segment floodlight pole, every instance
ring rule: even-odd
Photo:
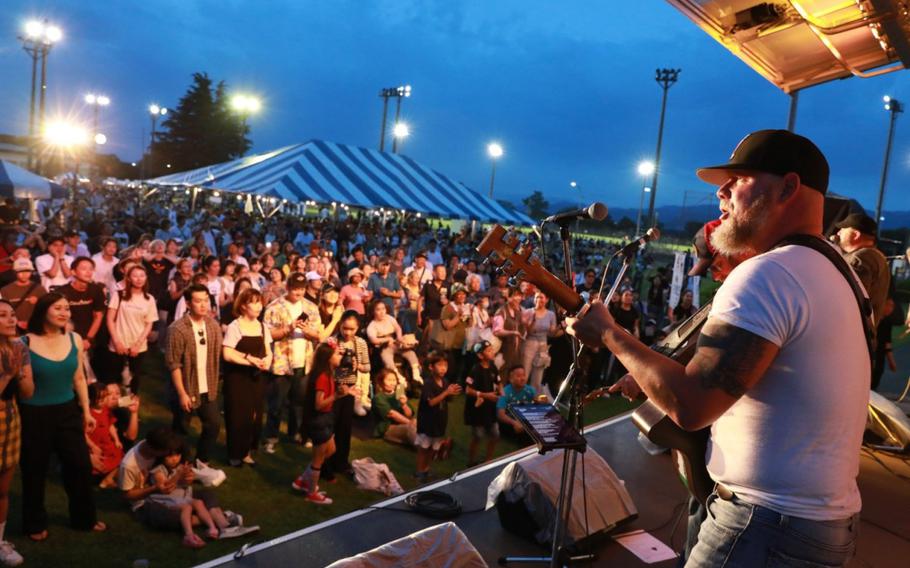
[[[790,99],[788,119],[787,126],[787,131],[794,132],[797,114],[798,101],[799,97],[799,90],[795,90],[789,94]]]
[[[668,90],[678,79],[681,69],[657,69],[655,80],[661,87],[663,91],[661,113],[660,117],[657,144],[655,155],[655,168],[652,179],[648,215],[648,227],[654,227],[656,221],[654,213],[656,195],[658,187],[658,177],[660,170],[661,151]]]
[[[886,184],[893,138],[897,115],[903,111],[902,103],[894,99],[889,99],[886,109],[890,111],[889,129],[884,156],[883,166],[877,203],[875,220],[879,236],[881,232],[881,226],[883,202]]]

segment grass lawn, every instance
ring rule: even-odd
[[[109,531],[99,534],[76,532],[69,528],[65,495],[57,473],[53,473],[47,487],[46,503],[50,518],[49,538],[41,543],[33,543],[21,534],[21,486],[18,477],[13,481],[9,519],[6,533],[31,566],[100,568],[110,566],[131,566],[136,559],[148,559],[150,566],[190,566],[234,551],[247,541],[243,539],[212,542],[199,551],[183,548],[178,533],[157,532],[147,529],[132,518],[127,506],[116,490],[95,490],[99,518],[108,524]],[[316,506],[305,501],[290,488],[291,481],[309,461],[311,451],[291,443],[283,443],[274,455],[259,454],[257,468],[234,469],[225,465],[224,433],[223,429],[213,466],[225,469],[229,479],[216,490],[223,507],[243,514],[246,524],[259,524],[263,531],[249,537],[258,541],[274,538],[374,503],[385,498],[380,493],[361,491],[346,477],[338,476],[337,484],[323,486],[335,502],[330,506]],[[388,464],[406,491],[417,487],[412,475],[415,463],[415,451],[376,439],[360,440],[355,437],[352,441],[352,459],[369,456],[378,462]],[[163,362],[160,357],[150,357],[151,370],[158,379],[146,378],[143,383],[140,435],[152,427],[170,423],[170,412],[167,408]],[[445,462],[436,462],[432,468],[437,477],[444,477],[466,468],[469,433],[462,423],[463,397],[458,397],[450,407],[449,434],[457,441],[452,456]],[[586,408],[586,423],[593,423],[629,409],[630,404],[621,399],[600,399]],[[520,449],[516,444],[502,440],[497,449],[498,456]]]

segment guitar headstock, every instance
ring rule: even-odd
[[[508,231],[497,223],[488,233],[476,249],[491,264],[510,277],[524,280],[533,284],[553,300],[572,314],[576,313],[584,304],[583,299],[571,288],[544,268],[536,257],[533,257],[534,247],[529,241],[522,242],[514,231]]]

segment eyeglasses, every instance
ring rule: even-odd
[[[198,330],[199,341],[199,345],[206,345],[205,334],[205,332],[203,328],[202,330]]]

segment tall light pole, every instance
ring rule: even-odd
[[[642,188],[640,194],[640,205],[637,218],[635,236],[640,235],[643,210],[644,197],[645,193],[651,193],[653,200],[653,189],[646,186],[648,177],[654,175],[656,170],[656,166],[654,162],[646,160],[639,163],[637,169],[638,173],[642,178]]]
[[[890,112],[889,130],[885,149],[883,165],[875,218],[879,235],[881,230],[883,203],[888,171],[894,132],[896,123],[897,115],[903,112],[903,106],[899,101],[886,95],[883,98],[885,110]]]
[[[78,182],[79,158],[79,150],[89,142],[89,135],[86,129],[80,126],[63,122],[52,122],[45,125],[42,135],[44,143],[49,147],[59,151],[65,168],[65,153],[68,151],[73,155],[75,162],[72,185],[73,194],[75,194]]]
[[[398,124],[400,118],[401,102],[402,98],[410,97],[411,93],[411,85],[403,85],[395,87],[381,89],[379,96],[383,99],[383,109],[381,126],[379,150],[384,152],[384,146],[387,124],[387,120],[388,104],[389,98],[397,98],[397,104],[395,120],[394,124]]]
[[[34,158],[33,149],[36,139],[36,132],[43,132],[46,88],[46,66],[47,56],[52,46],[62,39],[62,31],[58,26],[49,24],[47,20],[41,21],[33,20],[26,23],[22,34],[19,38],[23,43],[23,49],[28,53],[32,60],[32,73],[29,116],[29,132],[30,142],[28,150],[28,168],[32,167]],[[38,124],[36,128],[35,119],[35,102],[37,67],[39,58],[41,62],[41,83]]]
[[[97,146],[106,143],[106,136],[99,133],[98,127],[99,109],[110,105],[110,98],[104,95],[90,93],[85,95],[84,102],[93,107],[93,122],[92,135],[96,138],[100,136],[104,138],[105,142],[96,143],[93,154],[93,159],[96,175],[100,175],[100,166],[98,163],[98,157]]]
[[[156,134],[157,119],[166,115],[168,111],[168,109],[157,104],[151,104],[148,108],[151,119],[151,131],[149,151],[148,154],[149,170],[154,171],[153,166],[153,159],[154,145]],[[140,178],[144,178],[144,173],[140,173]],[[144,170],[145,160],[143,160],[143,168]]]
[[[656,81],[661,87],[663,91],[661,111],[658,134],[657,145],[655,155],[655,167],[652,180],[648,214],[648,222],[649,226],[655,226],[656,220],[654,213],[656,192],[658,187],[658,177],[660,166],[663,130],[664,128],[667,96],[669,88],[677,81],[681,69],[656,69]]]
[[[489,194],[491,200],[493,197],[494,186],[495,180],[496,166],[498,159],[503,156],[504,152],[502,145],[496,142],[491,142],[487,147],[487,151],[492,163]]]
[[[231,97],[231,108],[240,116],[241,122],[241,134],[244,139],[248,130],[247,124],[248,117],[259,112],[262,106],[261,101],[258,97],[252,95],[238,94]]]
[[[410,131],[408,125],[403,122],[396,122],[393,128],[393,147],[392,152],[397,154],[399,145],[404,139],[410,135]]]

